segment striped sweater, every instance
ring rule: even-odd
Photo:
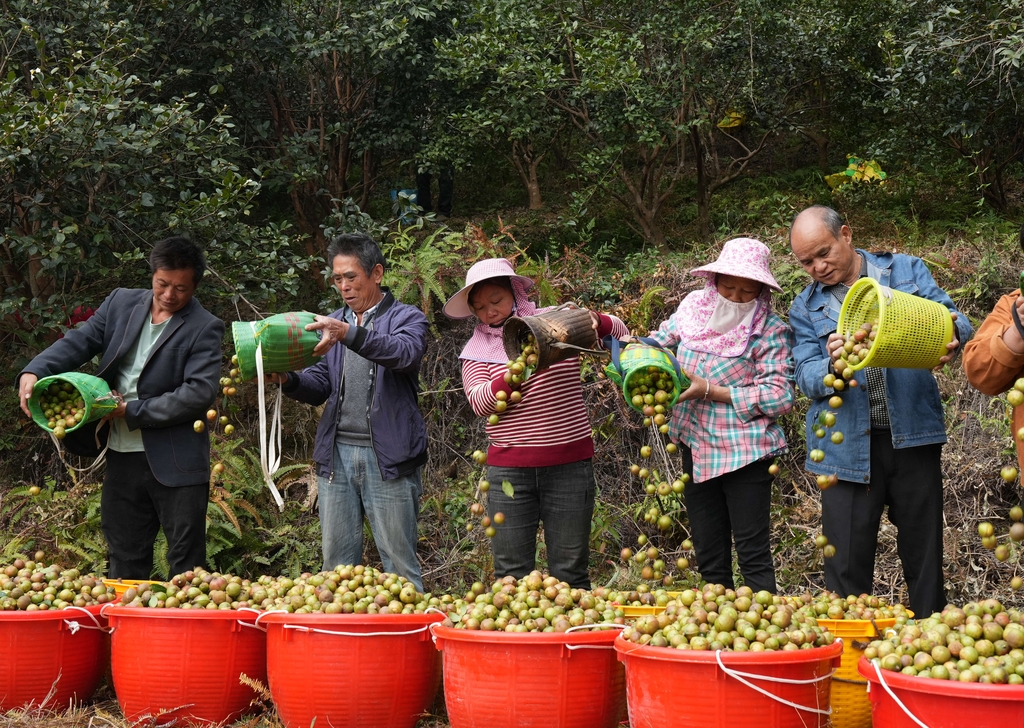
[[[520,389],[522,400],[515,404],[509,403],[497,424],[485,426],[489,440],[488,465],[508,467],[545,467],[570,463],[592,458],[594,451],[590,422],[583,396],[578,357],[572,357],[533,374]],[[463,385],[472,409],[479,416],[486,417],[495,413],[496,395],[501,390],[511,395],[512,388],[504,382],[507,364],[462,360]],[[598,333],[600,338],[610,333],[618,338],[628,336],[628,329],[619,319],[601,314]]]

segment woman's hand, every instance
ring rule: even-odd
[[[687,374],[691,383],[689,387],[678,397],[678,402],[693,400],[704,400],[710,389],[710,385],[707,380],[695,374]]]
[[[1011,352],[1018,355],[1024,354],[1024,340],[1015,325],[1010,325],[1004,333],[1002,337],[1004,343]],[[1024,295],[1018,297],[1013,305],[1017,312],[1019,318],[1024,322]]]
[[[826,342],[826,350],[832,362],[833,366],[838,362],[842,355],[845,342],[845,338],[837,332],[833,332],[828,338]]]

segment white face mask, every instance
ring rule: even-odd
[[[719,294],[714,311],[707,324],[707,328],[724,335],[741,324],[751,325],[755,314],[758,302],[757,298],[745,303],[738,303],[729,300]]]

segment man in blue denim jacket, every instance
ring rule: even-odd
[[[815,279],[793,302],[789,320],[795,336],[795,380],[801,391],[812,400],[806,419],[807,450],[822,449],[826,456],[819,464],[807,459],[806,469],[821,475],[836,475],[839,481],[822,492],[822,527],[836,554],[825,562],[826,587],[843,595],[872,593],[878,526],[885,505],[891,522],[898,528],[897,546],[909,592],[911,609],[921,616],[942,609],[946,602],[942,570],[943,500],[940,450],[946,439],[942,402],[933,374],[927,370],[866,368],[857,373],[858,385],[842,392],[843,406],[837,410],[834,430],[845,435],[840,445],[814,435],[815,424],[836,391],[824,384],[843,343],[836,331],[841,305],[847,291],[860,277],[869,276],[884,286],[939,302],[951,311],[955,326],[954,338],[941,362],[948,362],[973,331],[967,318],[959,315],[949,295],[938,287],[921,258],[898,254],[874,254],[853,248],[851,230],[831,207],[812,206],[795,217],[790,232],[791,247],[800,264]]]

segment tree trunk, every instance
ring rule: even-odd
[[[706,238],[710,236],[711,232],[710,207],[710,189],[705,160],[704,147],[698,128],[695,124],[690,131],[690,138],[693,151],[697,182],[698,231],[701,237]]]
[[[522,182],[528,193],[529,209],[535,210],[544,208],[538,180],[537,171],[540,162],[545,154],[533,155],[532,142],[521,143],[518,139],[512,142],[512,150],[509,158],[519,175]]]

